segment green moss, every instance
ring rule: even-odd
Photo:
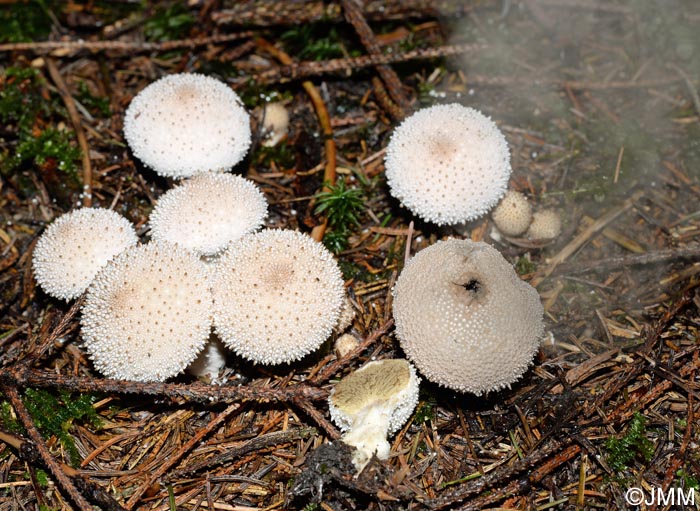
[[[273,161],[277,167],[283,169],[289,169],[295,167],[295,154],[292,147],[289,146],[286,141],[282,141],[271,147],[260,145],[253,154],[252,159],[258,167],[269,167]]]
[[[0,404],[0,427],[5,430],[11,433],[21,433],[25,430],[14,415],[12,408],[9,402],[3,400]]]
[[[71,465],[76,466],[80,463],[80,458],[74,442],[69,432],[70,428],[74,421],[84,421],[95,427],[99,427],[100,421],[92,405],[97,399],[95,395],[89,394],[72,394],[62,389],[57,396],[43,389],[36,390],[29,388],[24,392],[24,403],[40,432],[46,436],[55,436],[60,442],[63,448],[67,452]]]
[[[39,0],[32,0],[27,2],[15,2],[0,8],[0,42],[5,43],[25,42],[43,40],[48,37],[51,27],[51,18],[48,12],[54,2]]]
[[[649,461],[653,454],[654,448],[654,444],[646,438],[646,420],[638,411],[632,418],[628,426],[626,434],[620,438],[611,438],[606,442],[605,446],[607,453],[607,461],[610,468],[617,472],[621,472],[629,468],[630,464],[636,459],[640,458],[645,461]]]
[[[536,269],[536,265],[531,261],[529,253],[527,253],[519,257],[515,264],[515,269],[519,275],[525,275],[533,273]]]
[[[700,491],[700,479],[698,475],[689,473],[685,468],[677,471],[676,475],[682,483],[682,487],[686,489],[693,488],[696,492]]]
[[[306,24],[293,28],[282,33],[280,38],[283,42],[288,53],[294,55],[299,60],[314,60],[318,61],[344,57],[343,44],[336,29],[332,27],[329,31],[325,26]]]
[[[174,3],[166,8],[160,8],[156,10],[144,25],[144,34],[149,41],[164,41],[180,39],[186,37],[190,30],[195,24],[195,18],[187,9],[185,3]]]
[[[331,252],[338,253],[348,248],[348,238],[352,233],[351,226],[359,226],[358,216],[364,208],[363,193],[360,189],[347,187],[344,180],[340,179],[336,184],[328,187],[328,191],[318,193],[315,197],[316,201],[315,215],[325,215],[328,219],[329,230],[324,237],[324,244]]]
[[[91,94],[87,85],[84,81],[80,81],[78,85],[78,101],[90,111],[93,115],[97,115],[103,117],[107,117],[111,116],[111,112],[109,99],[106,97],[95,96]]]

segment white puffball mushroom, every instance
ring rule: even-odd
[[[261,227],[267,214],[267,202],[263,194],[253,182],[237,175],[212,173],[200,173],[168,191],[159,199],[150,217],[152,239],[178,244],[200,255],[211,256],[225,249],[228,244]]]
[[[175,178],[189,177],[198,172],[228,170],[243,159],[251,143],[250,121],[239,97],[228,85],[216,79],[199,74],[182,73],[170,75],[151,83],[134,97],[125,113],[124,132],[127,142],[137,158],[160,175]]]
[[[479,395],[507,387],[520,378],[532,362],[544,330],[542,305],[537,291],[518,277],[510,263],[494,248],[483,242],[451,239],[439,242],[417,253],[407,264],[399,276],[393,291],[393,310],[397,337],[407,356],[429,380],[458,391]]]
[[[339,267],[329,251],[309,236],[295,231],[285,230],[265,230],[244,237],[229,247],[218,262],[212,288],[215,306],[214,323],[215,331],[227,346],[242,357],[260,364],[277,364],[295,361],[315,350],[329,337],[338,320],[345,294],[344,285]]]
[[[562,225],[560,216],[555,210],[549,209],[537,211],[533,214],[532,220],[527,233],[528,238],[539,240],[551,240],[555,238],[560,234]]]
[[[196,255],[178,246],[165,243],[152,242],[127,249],[103,268],[89,287],[82,310],[82,335],[85,346],[98,371],[110,378],[138,381],[163,381],[182,372],[197,356],[209,338],[212,319],[212,301],[204,265]]]
[[[65,300],[70,300],[78,297],[85,291],[100,269],[104,266],[115,256],[139,241],[132,223],[114,211],[101,208],[81,208],[62,215],[49,226],[39,238],[33,252],[32,262],[35,278],[43,290],[51,296]]]
[[[524,194],[510,189],[492,212],[492,218],[499,231],[507,236],[518,236],[524,233],[528,228],[532,219],[532,209],[527,199]]]
[[[492,120],[478,111],[458,104],[447,104],[421,109],[403,121],[395,130],[387,147],[385,162],[386,174],[391,194],[415,214],[427,221],[440,225],[462,223],[480,217],[492,208],[505,193],[511,170],[509,149],[504,136]]]
[[[353,335],[348,333],[346,333],[337,338],[334,345],[337,357],[342,358],[343,357],[358,347],[361,341]]]
[[[375,453],[380,460],[388,459],[390,452],[387,436],[393,434],[406,422],[413,412],[418,402],[419,386],[420,381],[413,366],[405,360],[397,359],[391,359],[371,362],[347,376],[335,385],[329,398],[329,403],[331,418],[344,433],[341,440],[357,449],[353,454],[353,462],[359,474]]]
[[[283,139],[287,133],[289,125],[289,114],[286,108],[282,102],[274,102],[265,104],[263,112],[263,125],[262,127],[264,140],[262,143],[263,146],[270,147],[274,146]]]

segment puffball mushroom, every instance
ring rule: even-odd
[[[507,236],[518,236],[524,233],[528,228],[532,219],[532,209],[524,194],[513,190],[509,190],[494,210],[492,214],[492,218],[499,231]]]
[[[329,398],[331,419],[345,432],[342,438],[343,442],[357,449],[353,455],[353,463],[359,473],[375,453],[379,459],[388,459],[390,451],[387,436],[397,431],[410,417],[418,402],[419,382],[415,369],[406,360],[392,359],[371,362],[342,379],[333,389]]]
[[[289,125],[289,114],[286,108],[282,102],[274,102],[265,104],[263,115],[263,135],[265,139],[262,143],[263,146],[270,147],[275,146],[287,133]]]
[[[536,290],[518,277],[513,268],[498,251],[486,243],[452,239],[439,242],[417,253],[407,264],[399,276],[393,291],[393,310],[397,337],[407,356],[429,380],[458,391],[473,393],[477,395],[507,387],[521,377],[533,360],[543,333],[543,308]]]
[[[62,215],[51,224],[39,238],[33,252],[32,264],[36,280],[46,293],[56,298],[70,300],[78,297],[85,291],[100,269],[115,256],[139,241],[132,223],[114,211],[100,208],[81,208]]]
[[[510,154],[506,140],[494,122],[477,110],[456,104],[434,106],[420,110],[404,120],[395,130],[387,147],[385,162],[386,174],[391,193],[416,215],[427,221],[440,225],[462,223],[482,216],[495,205],[505,192],[511,170],[509,160]]]
[[[217,264],[212,288],[215,306],[214,322],[215,330],[224,343],[236,353],[247,359],[259,364],[277,364],[295,361],[317,349],[330,335],[338,320],[345,295],[343,281],[339,267],[327,249],[307,235],[290,230],[265,230],[245,237],[228,247]]]
[[[249,118],[238,95],[226,84],[216,79],[199,74],[182,73],[170,75],[153,82],[133,98],[125,114],[124,129],[126,140],[137,158],[161,176],[182,178],[191,176],[198,172],[228,170],[241,160],[249,148],[251,137]]]
[[[98,371],[108,377],[136,381],[163,381],[183,371],[197,356],[209,338],[212,319],[212,301],[204,265],[196,255],[176,245],[153,242],[145,245],[139,245],[125,251],[103,268],[89,287],[82,311],[82,336],[86,348]]]
[[[544,210],[538,211],[533,214],[532,222],[529,227],[527,234],[530,239],[549,240],[556,238],[561,233],[561,219],[558,213],[551,209],[546,209]]]
[[[212,173],[200,173],[165,193],[158,201],[150,217],[152,239],[178,244],[201,255],[210,256],[222,251],[228,244],[261,227],[267,214],[267,202],[264,196],[253,182],[237,175]]]

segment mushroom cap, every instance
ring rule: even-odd
[[[513,190],[509,190],[494,210],[492,214],[492,218],[499,231],[507,236],[518,236],[524,233],[528,228],[532,219],[532,209],[524,194]]]
[[[506,140],[494,122],[477,110],[456,104],[434,106],[420,110],[404,120],[395,130],[387,147],[385,163],[386,174],[391,193],[415,214],[427,221],[440,225],[461,223],[480,217],[495,205],[505,192],[511,170],[509,159],[510,154]]]
[[[368,408],[382,407],[384,416],[388,417],[388,434],[393,434],[407,421],[418,403],[419,385],[420,380],[417,376],[415,369],[408,361],[401,359],[387,359],[371,362],[340,380],[332,390],[329,399],[329,407],[332,420],[344,432],[350,430],[366,417]]]
[[[360,340],[356,337],[349,333],[345,333],[340,336],[336,339],[334,347],[338,358],[342,358],[343,357],[355,349],[360,345]]]
[[[32,264],[36,280],[44,291],[51,296],[65,300],[70,300],[78,297],[85,291],[100,269],[104,266],[115,256],[139,241],[132,223],[114,211],[101,208],[81,208],[62,215],[47,228],[39,238],[33,252]]]
[[[408,357],[429,380],[453,389],[478,395],[509,386],[522,375],[531,363],[539,347],[539,340],[543,333],[543,308],[536,290],[518,277],[513,268],[496,249],[482,242],[452,239],[439,242],[421,251],[411,259],[400,274],[395,286],[393,308],[397,336]]]
[[[183,371],[197,356],[207,342],[211,330],[212,300],[204,266],[196,255],[176,245],[153,242],[128,249],[103,268],[89,287],[82,311],[82,336],[87,350],[97,369],[107,377],[137,381],[162,381]]]
[[[263,194],[253,182],[237,175],[212,173],[200,173],[165,193],[158,201],[150,217],[152,239],[178,244],[201,255],[213,255],[224,249],[228,244],[261,227],[267,214],[267,202]]]
[[[177,178],[188,177],[198,172],[228,170],[241,160],[249,148],[251,136],[249,117],[236,93],[223,82],[200,74],[183,73],[170,75],[153,82],[134,97],[127,110],[124,121],[124,131],[127,142],[137,158],[160,175]]]
[[[556,238],[560,234],[562,225],[560,216],[555,210],[549,209],[534,212],[527,234],[530,239],[544,239],[548,240]]]
[[[214,322],[216,332],[228,347],[246,359],[262,364],[279,364],[297,360],[319,347],[330,335],[338,320],[345,294],[341,272],[331,253],[321,244],[304,234],[287,230],[265,230],[246,236],[228,248],[217,265],[213,285],[215,307]]]

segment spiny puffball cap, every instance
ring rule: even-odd
[[[101,208],[81,208],[62,215],[51,224],[39,238],[33,252],[33,269],[37,282],[47,294],[59,299],[70,300],[78,297],[85,291],[100,269],[115,256],[139,241],[131,223],[116,212]]]
[[[458,391],[480,394],[509,386],[526,371],[539,347],[539,340],[543,333],[543,308],[536,290],[518,277],[513,268],[498,251],[486,243],[452,239],[439,242],[421,251],[411,259],[400,274],[395,286],[393,308],[397,336],[408,357],[429,380]]]
[[[347,431],[367,415],[367,410],[374,407],[383,407],[389,417],[387,434],[393,434],[407,421],[418,403],[419,387],[420,380],[417,376],[415,368],[406,360],[398,359],[387,359],[371,362],[345,377],[335,385],[329,398],[329,407],[332,420],[343,431]]]
[[[395,129],[387,148],[385,163],[386,173],[391,193],[416,215],[438,225],[462,223],[480,217],[495,205],[505,192],[511,170],[508,145],[502,133],[491,119],[474,109],[457,104],[447,104],[421,109],[406,119]]]
[[[242,159],[250,146],[251,135],[249,117],[236,93],[223,82],[204,75],[183,73],[170,75],[153,82],[136,95],[127,109],[124,121],[124,131],[126,139],[136,157],[160,175],[177,178],[188,177],[198,172],[228,170]]]
[[[513,190],[509,190],[493,211],[492,218],[499,231],[507,236],[518,236],[524,233],[528,228],[532,219],[532,209],[527,199],[524,194]]]
[[[345,294],[342,276],[336,261],[327,249],[307,235],[291,230],[264,230],[244,237],[225,251],[217,265],[213,285],[215,308],[214,323],[216,332],[230,349],[247,359],[259,364],[278,364],[294,361],[317,349],[330,335],[338,320]]]
[[[111,378],[139,381],[162,381],[181,372],[194,360],[209,338],[211,328],[212,300],[204,266],[196,255],[178,246],[165,243],[153,242],[131,248],[119,255],[99,273],[89,288],[82,311],[82,336],[87,350],[98,371]]]
[[[546,209],[533,213],[532,222],[529,227],[527,234],[530,239],[554,239],[561,233],[561,219],[559,215],[555,210],[550,209]]]
[[[253,182],[237,175],[213,173],[200,173],[167,192],[159,198],[150,218],[153,239],[178,244],[201,255],[213,255],[224,249],[228,244],[261,227],[267,214],[267,202],[263,194]]]

